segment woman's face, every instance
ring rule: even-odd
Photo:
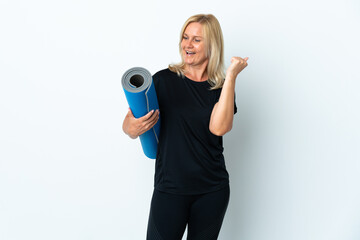
[[[204,40],[203,35],[202,26],[200,23],[196,22],[191,22],[186,28],[184,32],[182,42],[181,40],[181,45],[182,53],[185,64],[189,65],[190,66],[196,66],[209,63],[208,62],[208,58],[206,56],[206,52]]]

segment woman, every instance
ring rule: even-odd
[[[235,102],[235,81],[237,76],[247,65],[247,58],[233,57],[225,77],[223,69],[223,36],[218,20],[212,15],[199,14],[191,17],[186,21],[181,31],[179,47],[182,61],[156,73],[153,78],[162,118],[156,162],[154,191],[151,203],[147,234],[147,240],[181,240],[186,227],[188,225],[188,239],[192,240],[199,239],[217,239],[228,204],[230,191],[229,186],[229,180],[224,161],[222,141],[222,136],[232,129],[233,117],[237,110]],[[123,129],[131,138],[135,138],[153,127],[159,118],[159,111],[151,112],[137,119],[132,114],[130,109],[123,122]]]

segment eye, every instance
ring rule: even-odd
[[[183,36],[183,39],[187,40],[188,38],[189,37]]]
[[[195,39],[195,42],[200,42],[202,40],[198,39]]]

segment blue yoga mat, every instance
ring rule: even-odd
[[[122,79],[122,85],[130,108],[135,118],[141,117],[145,115],[152,110],[160,109],[159,108],[155,88],[152,80],[152,76],[149,71],[144,68],[139,67],[135,67],[128,70],[123,74]],[[155,159],[156,157],[158,141],[160,130],[160,117],[158,121],[154,126],[154,127],[146,132],[139,136],[144,153],[148,158]]]

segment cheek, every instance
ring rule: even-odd
[[[203,45],[201,45],[197,47],[197,51],[200,53],[202,54],[200,55],[205,55],[205,47],[204,49]]]
[[[182,41],[180,47],[181,45],[181,49],[184,49],[185,45],[184,41]]]

